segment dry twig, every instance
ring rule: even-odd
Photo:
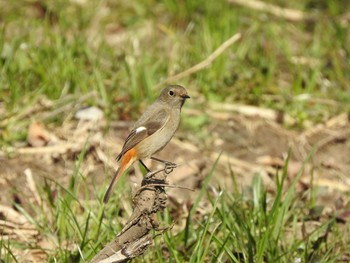
[[[207,67],[221,54],[229,47],[236,42],[241,38],[241,34],[240,33],[236,33],[227,40],[220,45],[217,49],[204,60],[188,69],[184,71],[173,76],[168,77],[167,79],[163,81],[159,84],[156,86],[158,87],[166,83],[170,83],[178,80],[188,76],[203,69]]]
[[[0,205],[0,214],[2,217],[0,220],[0,231],[1,239],[6,240],[11,239],[9,240],[14,240],[26,242],[33,242],[38,234],[38,231],[35,226],[30,223],[25,217],[12,208],[4,205]]]
[[[260,11],[266,12],[271,14],[277,17],[285,19],[291,21],[295,22],[309,20],[314,20],[315,18],[314,16],[298,10],[285,8],[282,8],[278,6],[262,2],[263,1],[253,0],[229,0],[227,1],[233,4],[237,4],[243,6]]]
[[[34,180],[32,172],[30,168],[28,168],[24,170],[24,174],[26,175],[26,179],[27,181],[28,187],[35,199],[35,200],[39,206],[42,206],[42,202],[43,203],[40,195],[37,189],[36,184]]]
[[[163,210],[166,204],[167,198],[164,187],[167,186],[166,181],[166,168],[163,169],[147,173],[143,180],[140,188],[137,192],[133,199],[134,207],[133,213],[120,233],[116,236],[114,240],[108,244],[92,259],[91,263],[124,262],[143,254],[149,246],[153,244],[153,237],[151,233],[151,229],[159,230],[159,223],[156,217],[156,213]]]
[[[281,113],[275,110],[271,109],[247,105],[232,104],[220,103],[210,102],[209,107],[213,112],[208,111],[215,117],[220,112],[228,112],[228,116],[232,115],[232,112],[236,112],[242,115],[249,117],[258,117],[262,119],[269,120],[276,122],[282,122],[288,125],[294,125],[296,121],[290,115],[283,113]],[[278,121],[281,117],[283,121]],[[283,117],[279,116],[282,114]]]

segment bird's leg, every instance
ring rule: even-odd
[[[139,161],[144,168],[146,169],[147,173],[151,172],[151,170],[144,164],[142,160],[139,160]]]
[[[174,168],[178,167],[176,166],[178,165],[172,162],[167,161],[159,159],[155,157],[151,157],[151,159],[162,163],[165,165],[165,169],[164,170],[166,174],[168,174],[172,172]]]

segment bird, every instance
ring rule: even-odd
[[[165,147],[174,135],[179,125],[181,109],[186,100],[190,98],[185,88],[180,85],[171,85],[164,88],[154,103],[150,105],[135,123],[126,139],[121,151],[116,159],[119,165],[119,167],[114,174],[113,178],[104,196],[103,200],[106,205],[115,186],[119,179],[129,167],[138,161],[144,166],[147,171],[150,171],[142,161],[151,158],[155,160],[162,161],[152,156]]]

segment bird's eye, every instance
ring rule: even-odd
[[[174,96],[175,95],[174,91],[171,90],[167,93],[171,96]]]

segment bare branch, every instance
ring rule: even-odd
[[[151,230],[160,230],[156,214],[164,210],[167,200],[167,196],[164,187],[167,187],[166,179],[167,173],[165,169],[147,173],[142,182],[140,189],[136,193],[133,199],[134,209],[133,213],[123,228],[121,232],[117,235],[113,241],[108,244],[92,259],[91,263],[124,262],[136,257],[142,255],[153,242],[154,237],[151,233]]]

